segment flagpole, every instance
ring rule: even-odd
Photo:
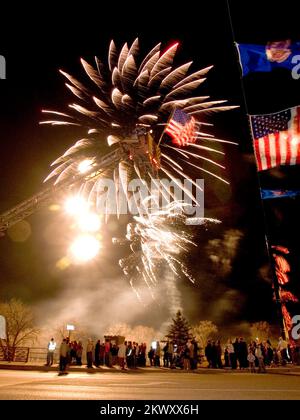
[[[273,262],[271,257],[269,244],[268,240],[269,232],[266,214],[264,203],[261,197],[261,204],[263,213],[265,228],[265,240],[269,261],[271,265],[275,298],[276,302],[277,312],[280,329],[281,334],[284,339],[288,341],[289,337],[286,328],[283,315],[279,284]],[[244,104],[248,119],[248,123],[250,130],[252,141],[252,148],[254,155],[255,153],[253,141],[254,137],[248,107],[243,81],[241,75],[241,87]],[[226,0],[228,12],[229,21],[231,29],[232,37],[235,48],[238,44],[235,40],[235,36],[229,3],[229,0]],[[257,177],[260,193],[261,196],[261,187],[260,178],[257,172]]]
[[[161,135],[157,145],[159,146],[160,144],[162,139],[165,132],[166,127],[168,126],[171,119],[172,119],[176,108],[174,108],[171,113]]]

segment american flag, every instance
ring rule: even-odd
[[[195,143],[196,139],[196,120],[192,117],[187,114],[183,111],[179,109],[176,109],[173,114],[165,130],[165,132],[171,136],[173,143],[179,146],[185,146],[189,143]]]
[[[282,256],[274,254],[273,253],[273,257],[275,261],[275,270],[278,281],[280,285],[284,285],[288,283],[289,281],[288,273],[290,272],[290,266],[286,259]]]
[[[286,329],[289,331],[291,330],[293,326],[293,322],[291,317],[287,309],[285,304],[283,304],[282,307],[282,312]]]
[[[254,146],[258,169],[260,171],[282,165],[293,165],[300,164],[300,107],[295,107],[277,113],[262,115],[257,115],[251,116],[251,122],[254,139]]]

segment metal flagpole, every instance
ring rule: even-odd
[[[157,145],[159,146],[163,137],[163,136],[165,132],[166,127],[168,126],[170,121],[173,117],[174,113],[176,109],[177,108],[174,108],[168,119],[167,123],[166,123],[162,133],[159,140]]]

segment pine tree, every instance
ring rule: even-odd
[[[186,345],[187,341],[193,338],[191,332],[191,328],[187,320],[182,315],[180,309],[176,314],[176,318],[174,319],[173,317],[173,323],[170,325],[168,333],[166,336],[168,339],[172,341],[179,346]]]

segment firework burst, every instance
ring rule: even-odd
[[[137,38],[129,47],[127,43],[118,51],[113,41],[110,43],[107,62],[102,62],[96,56],[94,67],[81,58],[81,63],[88,79],[85,84],[64,71],[60,71],[67,80],[66,87],[76,96],[76,102],[69,105],[69,110],[63,112],[44,110],[51,118],[41,124],[82,126],[86,129],[86,136],[78,141],[51,165],[56,167],[45,180],[54,179],[55,185],[65,182],[72,183],[79,179],[82,192],[88,196],[89,201],[96,201],[101,189],[97,187],[102,177],[113,177],[117,190],[123,189],[127,196],[132,196],[128,191],[128,185],[131,179],[139,179],[148,183],[152,179],[166,177],[176,183],[178,176],[190,179],[181,166],[183,161],[188,166],[215,177],[223,182],[227,182],[222,176],[215,173],[214,168],[225,169],[221,164],[202,154],[209,152],[219,156],[223,154],[210,143],[227,142],[203,131],[207,123],[200,122],[206,115],[235,108],[234,106],[223,106],[224,100],[213,101],[207,96],[192,96],[195,91],[205,80],[205,76],[213,66],[189,73],[192,61],[175,68],[173,62],[179,43],[174,44],[165,51],[161,51],[161,44],[156,45],[144,58],[139,55],[139,42]],[[165,129],[171,116],[175,109],[179,109],[194,120],[195,130],[184,148],[170,145],[170,140],[165,133]],[[107,142],[113,151],[110,155],[103,155],[103,142]],[[201,161],[209,162],[212,167],[211,171],[201,166]],[[189,195],[181,184],[182,191]],[[194,195],[192,199],[196,202]]]
[[[102,62],[96,56],[94,66],[81,58],[81,63],[88,79],[83,83],[64,71],[60,71],[67,80],[66,87],[76,96],[76,102],[69,105],[68,111],[43,110],[51,118],[41,123],[55,125],[73,125],[86,128],[86,136],[78,141],[53,163],[54,168],[45,181],[54,180],[55,185],[78,185],[79,192],[86,197],[90,204],[99,201],[103,192],[100,186],[102,179],[109,177],[114,180],[116,201],[122,191],[129,203],[133,196],[137,206],[137,215],[129,225],[125,242],[129,242],[132,253],[126,258],[120,261],[120,265],[138,294],[137,280],[143,280],[153,296],[158,279],[157,273],[163,263],[176,276],[184,274],[191,282],[195,282],[187,267],[182,261],[182,255],[189,252],[194,245],[188,226],[218,221],[202,218],[189,218],[183,214],[184,204],[172,195],[173,202],[155,211],[150,211],[149,200],[145,202],[140,192],[130,192],[128,187],[131,180],[139,178],[148,189],[152,182],[164,197],[169,193],[161,180],[166,178],[173,182],[194,204],[198,204],[195,194],[178,179],[188,179],[194,189],[202,189],[185,171],[183,167],[188,167],[227,183],[220,171],[226,168],[216,160],[225,153],[217,149],[218,143],[234,143],[223,139],[216,138],[205,130],[213,124],[206,123],[203,118],[212,113],[229,110],[236,107],[224,105],[225,100],[212,100],[207,96],[194,96],[195,92],[205,80],[205,76],[213,66],[191,72],[192,61],[176,67],[173,62],[178,46],[178,42],[162,52],[161,44],[156,45],[144,58],[139,51],[139,42],[137,38],[130,46],[126,42],[119,51],[114,42],[110,43],[107,60]],[[188,129],[182,126],[184,130],[178,132],[178,124],[174,117],[176,112],[186,116]],[[113,150],[108,154],[102,153],[105,142]],[[175,136],[170,127],[170,120],[177,131]],[[200,162],[208,163],[212,169],[204,168]],[[114,240],[121,244],[125,240]]]

